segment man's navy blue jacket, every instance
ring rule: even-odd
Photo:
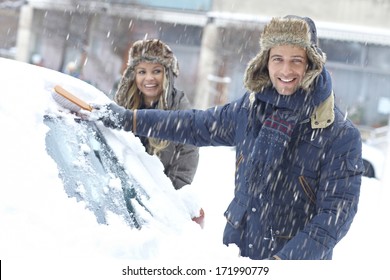
[[[251,93],[247,93],[239,99],[226,105],[203,110],[165,111],[153,110],[136,110],[136,127],[132,127],[136,134],[200,146],[236,146],[235,196],[225,212],[227,222],[223,239],[224,244],[237,244],[241,255],[254,259],[266,259],[274,256],[281,259],[331,259],[334,246],[347,234],[357,210],[362,174],[364,169],[361,154],[361,140],[359,131],[340,111],[334,104],[333,92],[327,88],[318,105],[308,118],[302,118],[292,133],[291,140],[284,152],[281,163],[273,168],[267,176],[267,185],[260,188],[250,187],[247,175],[256,172],[256,166],[249,160],[251,153],[255,153],[256,134],[263,125],[262,121],[276,106],[263,92],[257,93],[255,102],[250,100]],[[322,114],[334,115],[332,121],[326,121],[321,124]],[[257,111],[253,122],[253,111],[255,107],[263,109]],[[253,156],[261,158],[261,153]],[[322,95],[321,91],[312,93]]]

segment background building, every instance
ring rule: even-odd
[[[3,53],[22,61],[31,62],[33,57],[42,57],[43,66],[67,73],[70,63],[77,68],[75,75],[93,84],[111,97],[115,82],[119,79],[127,61],[127,53],[133,42],[143,38],[159,38],[168,43],[178,57],[180,70],[177,86],[185,91],[196,108],[204,108],[217,104],[222,104],[244,94],[242,80],[247,63],[259,50],[259,36],[264,25],[271,17],[293,14],[312,17],[317,24],[321,48],[328,54],[327,66],[334,78],[334,91],[340,105],[357,124],[373,127],[385,125],[388,119],[390,96],[390,24],[388,20],[390,0],[341,0],[317,1],[307,0],[291,1],[275,0],[271,1],[259,0],[238,1],[234,0],[184,0],[178,1],[160,0],[94,0],[32,0],[28,1],[1,1],[1,32]]]

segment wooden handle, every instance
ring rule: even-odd
[[[82,100],[77,97],[60,86],[58,85],[57,84],[54,88],[55,92],[59,94],[71,102],[75,104],[81,108],[85,110],[92,111],[93,108],[89,104]]]

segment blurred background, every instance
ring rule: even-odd
[[[335,94],[339,105],[359,127],[365,141],[380,148],[385,146],[388,129],[390,108],[390,22],[388,18],[390,11],[390,0],[333,0],[323,1],[309,0],[283,1],[247,0],[243,1],[231,0],[97,0],[93,1],[83,0],[0,0],[0,56],[38,65],[66,73],[87,81],[101,90],[111,98],[115,92],[115,86],[126,66],[128,51],[134,41],[145,38],[158,38],[169,44],[179,60],[180,74],[175,85],[186,92],[194,108],[202,109],[230,101],[244,95],[243,76],[247,63],[259,50],[259,36],[264,26],[272,17],[292,14],[311,17],[317,24],[320,47],[328,56],[327,67],[333,77]]]

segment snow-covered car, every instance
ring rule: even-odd
[[[103,104],[111,101],[105,94],[86,82],[53,70],[7,59],[0,58],[1,92],[0,112],[1,148],[0,225],[0,257],[54,256],[107,256],[142,259],[162,255],[172,239],[180,248],[180,232],[194,233],[202,229],[190,219],[198,214],[200,208],[193,194],[186,187],[178,191],[174,189],[170,180],[164,173],[162,164],[157,157],[148,155],[138,138],[131,133],[106,128],[99,122],[88,121],[66,109],[53,98],[55,85],[60,85],[88,103]]]
[[[385,163],[385,155],[378,149],[368,144],[363,142],[362,147],[362,155],[365,168],[364,176],[372,178],[375,178],[380,179],[383,174],[384,167]]]

